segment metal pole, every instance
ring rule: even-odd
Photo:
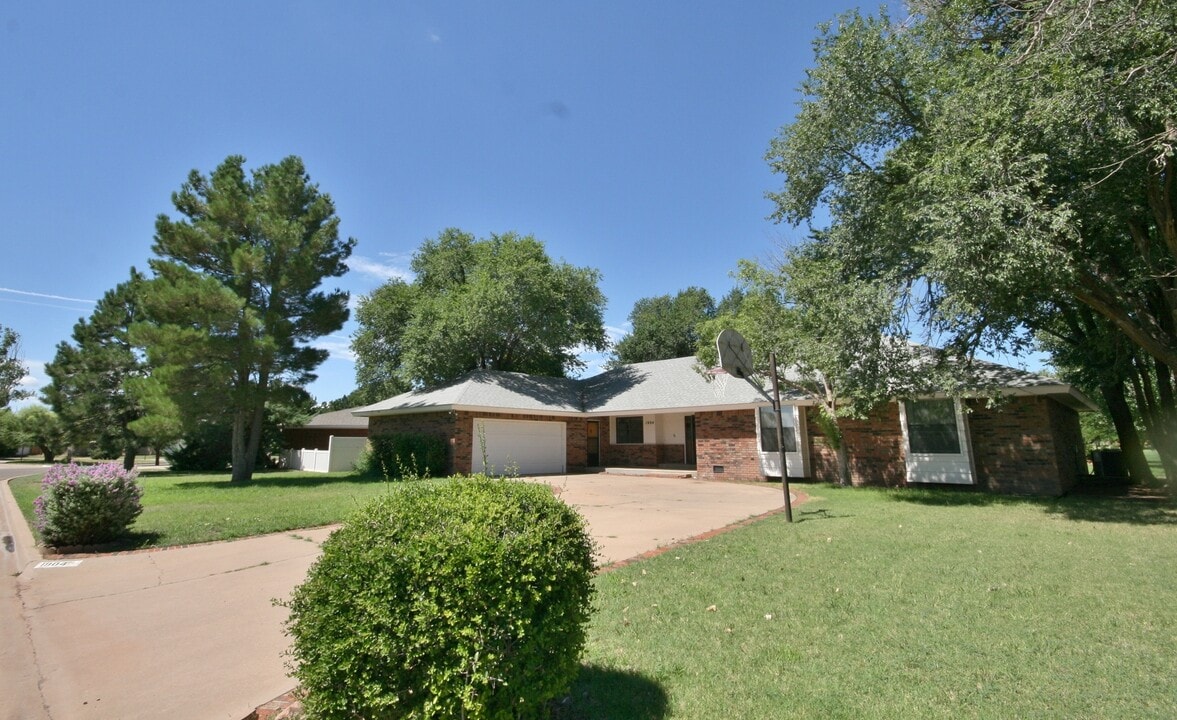
[[[770,362],[772,374],[773,406],[776,418],[776,425],[781,475],[786,515],[786,520],[791,523],[793,522],[790,492],[788,478],[788,472],[785,454],[783,420],[780,397],[777,361],[775,351],[770,351]]]

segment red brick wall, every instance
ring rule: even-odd
[[[705,412],[695,414],[696,431],[697,477],[703,480],[752,481],[765,479],[761,472],[759,460],[754,409],[737,411]]]
[[[986,408],[984,401],[968,401],[971,412],[968,418],[973,444],[979,485],[992,491],[1006,494],[1059,495],[1070,489],[1085,471],[1082,439],[1077,412],[1048,397],[1016,397],[993,408]]]
[[[851,480],[854,485],[898,486],[906,484],[906,470],[901,429],[897,402],[878,407],[864,419],[841,418],[839,422],[849,460]],[[838,482],[836,451],[831,447],[818,419],[818,409],[809,406],[805,411],[809,433],[811,473],[815,479],[827,482]]]
[[[983,400],[965,401],[969,412],[966,418],[973,452],[977,486],[1003,494],[1058,495],[1068,490],[1085,471],[1082,437],[1076,412],[1048,397],[1014,397],[991,409]],[[905,453],[897,403],[890,403],[877,409],[865,420],[842,419],[841,424],[849,456],[853,485],[906,486]],[[837,483],[836,457],[816,420],[816,409],[810,407],[808,418],[811,466],[814,479]]]

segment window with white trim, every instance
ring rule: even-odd
[[[927,400],[906,401],[905,406],[907,417],[907,428],[911,452],[915,454],[961,454],[961,446],[956,414],[955,402],[951,399],[933,399]]]
[[[777,425],[777,414],[771,406],[760,406],[759,410],[760,438],[760,448],[762,452],[771,453],[779,452]],[[784,421],[784,436],[785,452],[797,452],[797,441],[795,429],[790,422],[792,413],[791,408],[782,408],[782,414]]]

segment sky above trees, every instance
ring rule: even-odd
[[[34,389],[46,381],[42,366],[104,293],[127,278],[131,265],[146,272],[157,214],[172,212],[170,195],[191,169],[209,172],[229,154],[245,155],[249,169],[299,154],[314,182],[335,201],[342,236],[359,240],[340,285],[356,299],[392,277],[410,277],[409,258],[422,242],[453,226],[482,237],[512,231],[537,237],[554,260],[601,270],[609,332],[618,339],[636,300],[699,286],[721,299],[731,287],[737,259],[771,256],[779,242],[800,240],[804,231],[772,223],[765,193],[778,185],[763,157],[779,126],[792,120],[817,25],[856,3],[755,2],[571,4],[533,2],[430,4],[203,3],[194,5],[6,5],[0,11],[0,80],[6,112],[0,114],[0,211],[5,219],[0,267],[0,324],[18,331]],[[323,402],[354,388],[354,366],[347,352],[354,321],[316,344],[332,352],[309,391]],[[608,359],[602,352],[586,358],[590,374]]]

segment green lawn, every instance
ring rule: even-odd
[[[348,473],[272,472],[255,473],[253,481],[243,484],[230,483],[227,474],[204,475],[145,472],[139,476],[144,487],[143,500],[144,511],[132,527],[132,535],[119,549],[176,545],[228,539],[336,523],[373,497],[388,490],[389,485],[382,480],[360,479]],[[22,478],[11,482],[11,488],[26,518],[33,524],[33,502],[40,492],[39,478]]]
[[[584,670],[565,717],[720,720],[783,718],[1177,718],[1177,507],[1153,502],[1084,498],[1044,501],[1006,499],[968,493],[806,487],[819,498],[798,508],[791,526],[781,516],[602,575]]]

